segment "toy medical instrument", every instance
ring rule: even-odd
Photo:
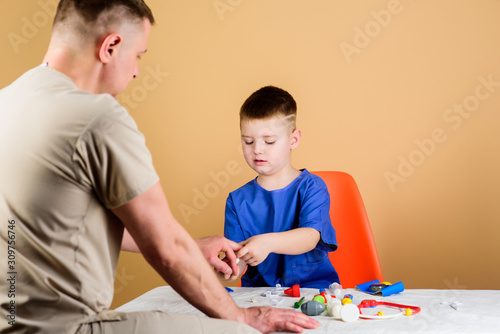
[[[350,304],[352,303],[352,299],[348,298],[343,298],[342,301],[342,305]]]
[[[316,301],[310,301],[301,305],[301,311],[305,314],[309,316],[315,316],[320,314],[325,311],[325,305]]]
[[[335,298],[327,298],[327,310],[329,315],[333,317],[338,318],[340,317],[340,310],[342,307],[341,301],[339,299]]]
[[[297,308],[301,307],[302,304],[305,299],[305,297],[302,297],[299,301],[294,303],[294,308],[299,309]]]
[[[387,282],[380,283],[379,280],[372,281],[357,285],[356,288],[365,293],[381,295],[385,297],[391,295],[399,293],[404,291],[404,286],[402,282],[398,282],[394,284]]]
[[[278,305],[283,299],[282,297],[281,297],[284,292],[284,290],[279,283],[273,288],[269,288],[267,291],[262,293],[261,296],[262,296],[266,297],[271,305],[274,306]]]
[[[341,296],[341,292],[342,286],[340,284],[335,282],[335,283],[330,284],[329,289],[332,291],[336,298],[339,298],[340,294]]]
[[[324,304],[326,303],[326,299],[325,296],[321,295],[315,295],[312,300],[315,301],[320,302],[318,303]]]
[[[364,300],[357,306],[360,312],[359,317],[366,319],[387,319],[402,315],[407,315],[407,316],[419,313],[421,309],[419,308],[421,307],[405,305],[394,303],[382,301],[371,300]],[[398,313],[387,315],[381,314],[373,315],[363,314],[361,310],[364,308],[370,308],[377,306],[383,306],[395,308],[402,310],[405,310]]]
[[[284,293],[293,297],[300,297],[300,285],[296,284],[297,285],[294,285],[290,288],[285,290]]]
[[[265,293],[264,291],[261,295],[265,297],[274,296],[279,296],[283,294],[284,292],[284,290],[282,286],[281,288],[281,284],[276,284],[276,286],[272,288],[269,288]]]
[[[360,318],[361,314],[361,313],[358,307],[357,307],[353,304],[345,304],[347,305],[343,305],[340,309],[340,318],[345,322],[351,322],[355,321]]]
[[[390,285],[383,283],[374,283],[369,285],[369,290],[373,292],[375,292],[379,291],[384,288]]]

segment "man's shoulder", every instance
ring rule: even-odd
[[[79,109],[92,107],[92,109],[108,109],[123,108],[110,94],[95,94],[79,89],[69,77],[62,73],[47,66],[38,66],[27,71],[20,76],[13,82],[1,90],[9,91],[19,99],[26,99],[32,101],[40,101],[40,103],[54,101],[53,108],[60,106],[64,109],[71,105],[71,109]]]
[[[129,118],[130,116],[126,110],[115,98],[108,94],[97,94],[88,92],[79,88],[65,75],[54,70],[48,69],[44,75],[50,79],[48,82],[49,86],[45,87],[45,92],[51,100],[58,103],[54,107],[58,107],[71,118],[81,119],[89,121],[104,118],[110,119],[123,118]]]

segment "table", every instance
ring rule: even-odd
[[[389,319],[377,320],[358,319],[354,322],[347,322],[327,316],[322,315],[314,317],[322,324],[318,329],[304,331],[308,333],[443,333],[500,333],[500,291],[494,290],[445,290],[407,289],[400,293],[385,297],[374,296],[354,289],[343,289],[342,294],[353,294],[353,304],[358,304],[365,299],[372,299],[421,307],[421,312],[411,316],[400,316]],[[160,310],[175,313],[183,313],[202,316],[206,316],[188,303],[169,286],[163,286],[154,289],[123,305],[115,310],[125,312]],[[253,288],[235,287],[230,294],[239,307],[270,306],[270,301],[269,297],[261,296],[270,288]],[[276,307],[293,309],[293,304],[300,299],[281,294],[281,301]],[[316,289],[307,289],[301,288],[301,296],[309,300],[320,291]],[[381,308],[380,306],[375,309],[363,309],[363,313],[377,313]],[[383,309],[387,316],[392,312],[399,312],[399,309]],[[450,306],[450,302],[460,302],[457,309]]]

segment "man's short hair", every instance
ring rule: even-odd
[[[283,89],[272,86],[267,86],[261,88],[248,97],[240,109],[240,122],[245,120],[266,119],[277,117],[284,117],[289,118],[291,122],[293,122],[295,128],[295,122],[297,110],[297,106],[295,101],[289,93]]]
[[[91,34],[97,25],[102,27],[126,21],[130,21],[148,19],[153,26],[155,21],[151,10],[143,0],[60,0],[54,21],[54,28],[62,24],[66,28],[72,29],[81,34],[86,35]],[[79,20],[75,20],[75,14],[79,16]]]

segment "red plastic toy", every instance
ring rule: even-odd
[[[362,301],[358,306],[360,313],[360,318],[367,318],[371,319],[380,318],[389,318],[393,316],[377,315],[379,316],[367,315],[363,314],[361,310],[363,308],[369,308],[377,306],[384,306],[396,308],[403,310],[404,309],[412,311],[410,312],[403,312],[393,315],[395,316],[400,314],[411,315],[418,314],[421,310],[421,308],[416,306],[405,305],[394,303],[387,302],[383,301],[379,301],[368,299]]]
[[[294,285],[290,288],[285,290],[284,293],[293,297],[300,297],[300,285],[296,284],[297,285]]]

